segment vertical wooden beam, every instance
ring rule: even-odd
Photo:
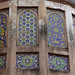
[[[67,30],[66,28],[67,32],[68,40],[68,44],[69,56],[70,69],[70,72],[72,73],[69,74],[74,75],[73,66],[74,65],[72,65],[74,61],[72,60],[74,60],[73,56],[73,52],[75,54],[73,50],[74,50],[74,45],[73,47],[74,43],[74,38],[73,34],[74,36],[73,31],[73,27],[72,23],[73,25],[72,21],[73,23],[72,18],[71,7],[70,9],[67,5],[67,10],[65,10],[66,22],[66,26]],[[69,9],[68,10],[68,8],[69,8]],[[73,72],[71,72],[71,71],[72,71]]]
[[[73,27],[72,23],[73,25],[72,21],[73,23],[72,18],[71,8],[67,7],[68,10],[67,10],[65,11],[66,21],[67,35],[68,37],[68,45],[73,45],[74,43],[74,37],[73,34],[74,36],[73,31]],[[68,8],[69,8],[70,9],[68,9]]]
[[[74,28],[74,46],[75,44],[75,26]]]
[[[43,37],[42,35],[41,38],[41,42],[39,54],[40,68],[40,75],[47,75],[47,67],[48,69],[47,62],[47,56],[48,52],[46,48],[46,44],[47,44],[46,40],[44,38],[44,26],[46,23],[46,11],[45,0],[40,0],[39,5],[39,19],[41,23],[41,28]]]
[[[16,25],[17,15],[17,0],[14,0],[10,1],[10,8],[9,9],[10,13],[9,11],[10,23],[10,29],[11,41],[10,46],[11,44],[10,55],[10,71],[9,75],[16,75],[16,27],[17,23]]]
[[[46,11],[45,0],[40,0],[39,3],[39,19],[43,19],[45,22],[46,18]]]

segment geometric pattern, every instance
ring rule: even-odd
[[[49,69],[54,70],[65,71],[69,71],[69,62],[68,64],[69,60],[68,57],[60,56],[49,54],[48,57],[48,63]]]
[[[7,29],[7,16],[3,14],[0,14],[0,46],[3,47],[1,46],[6,46],[6,38],[5,33]]]
[[[65,17],[64,12],[58,11],[60,10],[55,10],[48,8],[47,9],[47,14],[54,13],[58,13],[59,14],[64,18]]]
[[[55,13],[51,13],[48,17],[47,23],[47,27],[48,37],[48,45],[50,46],[62,48],[66,48],[65,41],[65,36],[64,33],[65,35],[64,30],[65,32],[64,26],[64,22],[62,18],[59,14]]]
[[[0,56],[0,71],[2,69],[6,69],[6,56],[4,55],[2,56]]]
[[[19,32],[18,36],[19,34],[18,43],[19,45],[32,46],[36,46],[37,44],[37,20],[36,16],[33,12],[29,11],[26,11],[22,13],[19,17]]]
[[[16,67],[19,68],[38,68],[39,66],[39,58],[38,54],[17,54],[16,61]]]

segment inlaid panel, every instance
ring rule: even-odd
[[[66,48],[65,39],[65,33],[64,20],[64,14],[61,12],[55,11],[55,12],[52,10],[47,9],[49,10],[47,10],[48,16],[47,21],[47,25],[48,39],[48,45],[50,46],[62,48]]]
[[[5,69],[6,69],[6,55],[0,55],[0,70]]]
[[[49,54],[48,57],[48,63],[49,69],[54,70],[65,71],[69,71],[69,62],[68,64],[69,60],[68,57],[60,56]]]
[[[1,46],[6,46],[6,36],[5,32],[7,31],[7,16],[4,14],[0,14],[0,46],[3,47]]]
[[[39,58],[38,54],[17,54],[16,61],[16,67],[19,68],[31,68],[29,69],[34,68],[38,68],[39,66]]]
[[[19,29],[18,32],[19,30],[18,37],[18,45],[32,46],[36,46],[37,44],[37,16],[34,11],[28,10],[24,10],[24,13],[22,10],[23,13],[20,14],[19,19]],[[20,13],[19,9],[18,12],[19,13]]]
[[[75,0],[69,0],[73,3],[75,3]]]

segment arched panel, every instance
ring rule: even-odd
[[[0,45],[1,47],[6,46],[6,37],[7,25],[8,18],[7,15],[3,14],[0,14]]]
[[[55,13],[50,13],[48,16],[48,21],[47,19],[48,26],[47,24],[48,37],[48,45],[50,46],[62,48],[66,48],[65,40],[65,36],[64,33],[65,35],[64,23],[63,16],[62,18],[59,14]]]
[[[19,15],[19,27],[18,40],[18,45],[31,46],[36,46],[37,44],[37,18],[35,13],[31,11],[27,10],[29,11],[25,11]]]
[[[73,3],[75,3],[75,0],[69,0]]]

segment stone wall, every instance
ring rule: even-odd
[[[7,47],[3,48],[0,48],[0,54],[6,53],[7,55],[7,60],[6,69],[4,71],[0,72],[0,75],[75,75],[75,49],[74,51],[75,47],[75,31],[73,27],[72,13],[74,16],[75,14],[75,9],[68,5],[65,5],[63,4],[50,1],[40,0],[11,0],[13,1],[9,1],[1,3],[0,2],[0,7],[1,11],[3,9],[5,10],[7,7],[9,10],[9,15],[8,28],[8,32]],[[33,8],[31,7],[35,8],[34,7],[38,8],[38,18],[39,34],[39,42],[38,46],[29,47],[25,46],[18,46],[17,43],[17,35],[16,37],[17,31],[17,8],[20,8],[18,7],[29,8]],[[56,48],[48,47],[47,38],[47,25],[46,27],[47,23],[47,17],[46,8],[48,8],[57,9],[65,12],[65,18],[66,28],[67,36],[68,44],[68,48],[66,49]],[[39,53],[39,68],[35,69],[23,69],[19,68],[21,69],[16,68],[16,53],[21,53],[21,52],[25,53],[26,52]],[[48,53],[50,53],[60,55],[64,55],[69,56],[69,65],[70,71],[66,72],[62,71],[54,71],[49,69],[48,66]]]

